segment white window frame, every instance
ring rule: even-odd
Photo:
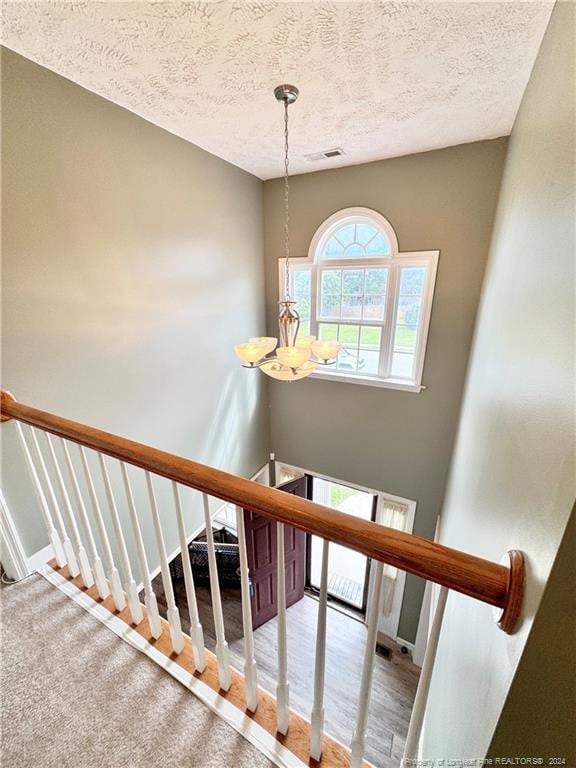
[[[422,378],[440,250],[405,252],[399,251],[396,233],[388,220],[378,212],[364,207],[351,207],[336,212],[322,223],[312,238],[307,257],[290,258],[290,277],[292,286],[294,269],[311,271],[310,321],[310,334],[318,337],[318,324],[322,322],[338,325],[363,326],[374,326],[382,329],[379,369],[378,375],[364,375],[356,373],[346,373],[341,370],[319,367],[311,374],[311,378],[417,392],[423,391]],[[317,311],[320,287],[318,276],[322,268],[345,268],[388,267],[388,275],[385,311],[385,319],[381,321],[359,319],[347,320],[319,320]],[[413,379],[404,379],[391,376],[390,371],[392,361],[394,333],[398,302],[397,284],[400,267],[426,267],[426,276],[418,325]],[[359,221],[369,223],[377,227],[389,242],[391,253],[385,257],[369,258],[327,259],[321,262],[317,259],[317,255],[334,231],[341,226]],[[282,298],[285,264],[285,259],[279,259],[279,291]]]

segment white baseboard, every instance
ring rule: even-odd
[[[0,490],[0,558],[5,571],[9,578],[17,581],[29,575],[32,571],[28,570],[28,564],[25,552],[6,501]]]
[[[29,573],[31,573],[39,570],[54,557],[53,546],[49,544],[29,557],[27,562],[28,562]]]
[[[27,557],[12,518],[5,499],[0,490],[0,535],[2,564],[8,577],[17,581],[22,579],[39,570],[54,557],[52,545],[48,545]]]
[[[2,564],[8,577],[17,581],[22,579],[39,570],[54,557],[52,545],[48,545],[27,557],[17,530],[2,492],[0,490],[0,545]]]

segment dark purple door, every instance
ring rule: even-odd
[[[277,522],[249,510],[244,510],[248,566],[251,580],[251,601],[253,629],[257,628],[277,614]],[[291,606],[304,596],[306,536],[304,532],[285,525],[284,534],[285,544],[286,606]],[[302,477],[279,486],[280,490],[305,498],[307,494],[307,477]]]

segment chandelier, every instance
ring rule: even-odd
[[[285,265],[284,280],[284,299],[279,302],[279,339],[272,337],[255,337],[234,347],[235,353],[245,368],[259,369],[271,377],[283,381],[295,381],[309,376],[317,367],[334,364],[341,347],[341,342],[329,340],[317,340],[315,336],[299,336],[300,318],[295,308],[296,302],[291,298],[290,285],[289,210],[289,172],[288,107],[296,101],[300,92],[295,86],[283,84],[276,87],[274,93],[276,99],[284,104],[284,201],[285,205],[284,238]]]

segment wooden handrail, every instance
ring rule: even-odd
[[[366,521],[240,477],[19,403],[9,392],[1,391],[1,421],[12,418],[231,503],[361,552],[365,555],[502,609],[499,626],[509,634],[515,628],[521,608],[524,578],[523,555],[515,549],[510,552],[510,568],[407,533]]]

